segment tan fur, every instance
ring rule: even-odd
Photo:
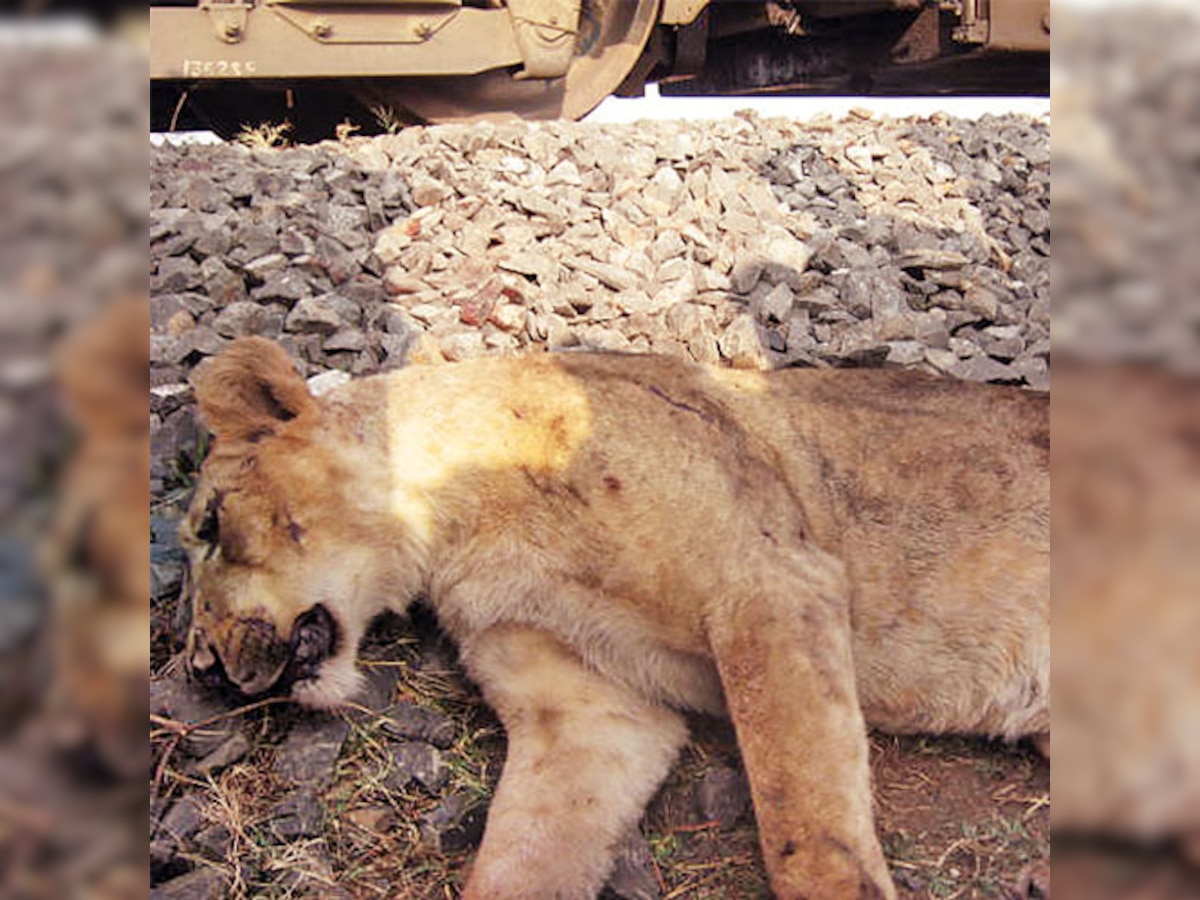
[[[150,430],[147,414],[149,305],[145,297],[118,300],[67,338],[56,353],[55,366],[64,404],[79,440],[59,486],[54,520],[41,550],[41,562],[52,597],[52,619],[53,673],[44,711],[52,735],[66,747],[91,752],[108,771],[125,778],[145,777],[151,765],[145,734],[146,701],[150,671],[150,576],[148,555]]]
[[[1056,376],[1053,502],[1055,553],[1054,589],[1056,753],[1069,763],[1055,773],[1051,824],[1058,831],[1099,832],[1141,842],[1161,842],[1178,837],[1200,850],[1200,671],[1196,649],[1200,644],[1200,469],[1200,385],[1194,376],[1176,375],[1147,366],[1069,363],[1064,358]]]
[[[322,603],[342,630],[338,653],[293,694],[312,705],[335,705],[353,693],[355,647],[372,615],[425,594],[510,733],[510,754],[466,893],[469,898],[595,897],[604,882],[615,848],[665,773],[685,733],[676,709],[729,710],[744,754],[772,886],[780,898],[894,897],[894,890],[873,829],[864,721],[898,732],[953,731],[1015,737],[1048,732],[1049,629],[1048,404],[1044,397],[899,373],[791,371],[735,375],[662,358],[571,354],[412,369],[356,382],[314,401],[279,347],[250,338],[197,372],[201,411],[217,437],[183,533],[191,552],[196,595],[193,651],[201,667],[219,657],[228,675],[248,690],[269,687],[284,664],[281,650],[299,615]],[[205,518],[219,507],[219,539],[199,539]]]

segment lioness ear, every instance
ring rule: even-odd
[[[297,372],[291,359],[280,346],[263,338],[251,337],[237,340],[218,356],[202,362],[191,375],[202,419],[218,438],[224,440],[257,440],[272,433],[279,424],[317,410],[317,406],[304,381]]]

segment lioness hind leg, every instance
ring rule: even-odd
[[[636,824],[646,804],[666,774],[686,736],[686,725],[677,713],[648,703],[628,689],[586,668],[570,649],[545,632],[502,625],[464,644],[464,661],[508,731],[508,752],[500,782],[490,808],[483,842],[467,881],[462,900],[533,900],[537,898],[593,900],[607,880],[620,841]]]
[[[802,566],[774,557],[764,564],[765,577],[749,588],[754,594],[731,599],[725,614],[712,617],[709,635],[749,779],[765,863],[775,895],[782,900],[863,900],[896,896],[874,828],[866,732],[855,689],[849,623],[839,566],[814,550]],[[773,591],[791,588],[787,597],[772,596]]]

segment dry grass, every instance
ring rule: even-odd
[[[158,790],[175,795],[192,792],[201,798],[206,822],[223,827],[229,834],[229,852],[220,860],[196,859],[196,864],[219,867],[229,881],[231,898],[351,897],[453,900],[469,862],[471,850],[443,852],[422,836],[420,821],[452,793],[485,806],[499,776],[505,745],[502,728],[457,667],[453,653],[427,622],[413,626],[396,620],[375,631],[363,651],[364,666],[394,685],[389,700],[411,702],[447,716],[457,725],[454,742],[441,754],[449,772],[448,784],[437,795],[394,778],[393,740],[385,732],[382,712],[362,708],[346,711],[350,729],[331,784],[321,795],[325,818],[322,837],[282,844],[271,828],[270,812],[291,790],[274,776],[274,746],[296,714],[288,707],[266,702],[219,717],[248,713],[258,750],[212,779],[187,776],[175,750],[188,731],[216,723],[189,725],[155,718],[152,738],[159,753]],[[1048,857],[1048,782],[1043,763],[1030,752],[972,740],[876,737],[872,749],[880,832],[903,898],[1006,898],[1025,865]],[[661,896],[670,900],[753,900],[770,897],[751,817],[726,831],[698,819],[691,798],[695,783],[714,766],[738,766],[736,742],[729,724],[709,719],[692,721],[694,737],[648,811],[644,827]]]
[[[453,666],[452,653],[445,667],[422,657],[422,642],[407,628],[393,624],[385,639],[363,648],[364,668],[384,672],[396,682],[392,702],[407,701],[447,716],[458,726],[454,742],[441,754],[449,774],[447,785],[435,797],[416,784],[399,784],[394,777],[393,743],[384,730],[385,715],[365,708],[352,709],[348,719],[352,730],[340,757],[333,783],[325,795],[325,851],[342,887],[356,898],[399,897],[427,900],[453,898],[469,856],[468,852],[444,852],[428,844],[418,824],[449,794],[468,798],[468,806],[485,806],[499,777],[504,745],[503,730],[478,695]]]
[[[664,900],[723,900],[727,898],[744,898],[748,900],[769,900],[772,896],[763,871],[754,828],[748,824],[723,833],[714,827],[687,828],[683,827],[664,833],[652,832],[649,838]]]
[[[274,149],[288,146],[289,142],[287,135],[294,129],[291,122],[285,120],[277,123],[265,122],[255,126],[243,125],[236,139],[238,143],[253,149]]]
[[[344,144],[348,143],[355,133],[361,131],[361,126],[353,123],[347,118],[335,126],[335,137],[338,142]]]
[[[374,117],[377,124],[384,134],[393,135],[397,134],[405,128],[404,117],[392,105],[378,104],[371,107],[370,111]]]
[[[878,815],[885,853],[905,896],[945,898],[1010,898],[1021,873],[1030,864],[1049,857],[1049,781],[1045,763],[1032,751],[979,740],[956,738],[877,738],[873,749]]]

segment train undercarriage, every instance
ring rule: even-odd
[[[204,126],[227,136],[250,124],[286,121],[304,138],[330,137],[343,122],[367,134],[403,123],[460,121],[484,118],[580,118],[610,95],[638,96],[651,80],[664,95],[1048,93],[1050,9],[1048,0],[477,0],[166,0],[150,7],[153,126],[160,131]]]

